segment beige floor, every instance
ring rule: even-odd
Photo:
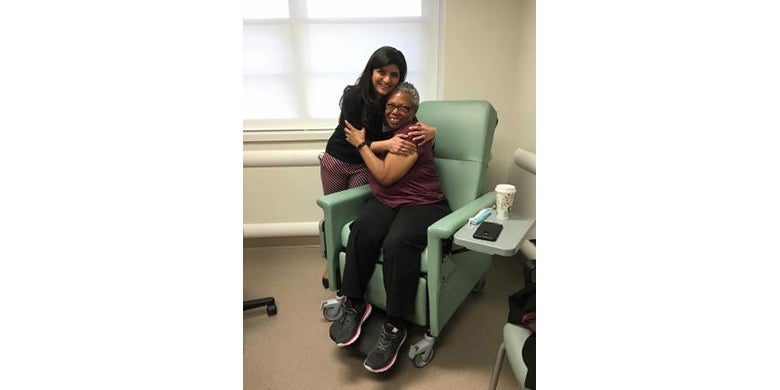
[[[488,388],[508,310],[506,297],[523,286],[520,258],[495,257],[483,291],[472,295],[447,324],[436,343],[434,359],[425,368],[416,368],[406,355],[410,345],[422,338],[423,328],[410,328],[410,336],[402,350],[403,356],[389,372],[376,375],[363,368],[361,356],[352,348],[338,348],[328,337],[329,322],[325,320],[319,307],[321,301],[334,295],[321,287],[320,278],[324,263],[317,246],[290,246],[286,247],[244,247],[244,299],[275,296],[279,314],[269,317],[263,308],[244,314],[244,389],[333,389],[338,388],[371,389],[484,389]],[[509,367],[505,361],[498,389],[515,389],[520,388]]]

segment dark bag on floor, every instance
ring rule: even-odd
[[[508,297],[509,306],[509,313],[507,321],[510,323],[525,327],[529,329],[533,332],[526,340],[522,350],[523,361],[528,369],[524,386],[529,389],[535,389],[535,284],[530,284]]]
[[[509,306],[509,313],[507,322],[525,327],[535,333],[535,284],[532,283],[508,297]]]
[[[523,347],[522,352],[523,359],[526,365],[528,370],[525,381],[525,387],[529,389],[535,389],[535,358],[536,354],[535,347],[535,333],[533,333],[526,341]]]

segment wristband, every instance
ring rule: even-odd
[[[355,147],[358,150],[362,147],[367,145],[365,141],[362,142]]]

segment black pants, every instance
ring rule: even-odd
[[[387,297],[386,306],[387,315],[391,317],[404,317],[414,313],[414,302],[419,278],[421,253],[427,245],[427,227],[451,212],[446,200],[436,204],[402,206],[394,210],[373,198],[366,203],[357,219],[353,222],[347,246],[346,261],[340,293],[348,297],[363,297],[370,278],[373,274],[380,252],[383,256],[383,271],[384,285]]]

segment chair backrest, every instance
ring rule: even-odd
[[[435,141],[434,158],[443,189],[453,210],[457,209],[480,196],[486,176],[487,167],[491,157],[490,152],[492,146],[494,131],[497,125],[497,112],[489,102],[477,100],[467,101],[429,101],[421,102],[417,115],[419,120],[437,129],[437,137]]]

